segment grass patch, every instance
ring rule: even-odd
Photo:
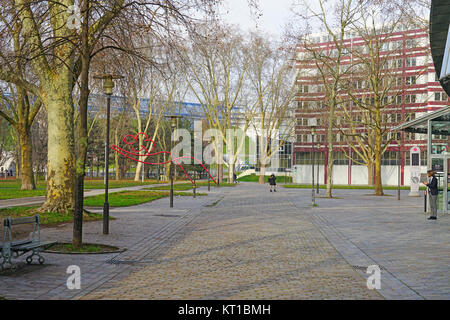
[[[238,181],[247,182],[259,182],[259,175],[252,174],[250,175],[249,175],[239,178]],[[288,183],[292,182],[292,177],[286,176],[281,174],[277,176],[276,177],[276,182],[279,183]],[[265,183],[268,183],[268,180],[269,176],[265,176]]]
[[[108,200],[110,207],[124,207],[136,205],[144,203],[149,202],[163,198],[167,197],[171,194],[166,191],[156,191],[141,190],[137,191],[123,191],[109,194]],[[99,195],[95,196],[84,198],[84,205],[94,207],[102,207],[104,203],[104,195]],[[193,193],[187,192],[175,192],[174,195],[177,196],[193,196]],[[205,193],[196,193],[197,197],[198,196],[208,195]]]
[[[208,207],[213,207],[217,205],[222,199],[219,199],[217,200],[211,204],[205,206]]]
[[[6,208],[0,209],[0,218],[5,218],[9,216],[12,218],[31,216],[36,215],[35,210],[38,206],[22,206],[16,207]],[[52,225],[54,224],[72,222],[73,220],[73,216],[70,212],[65,214],[53,212],[47,213],[40,213],[40,223],[43,225]],[[91,213],[85,212],[83,215],[83,221],[93,221],[102,220],[102,214]]]
[[[6,179],[4,180],[0,179],[0,200],[21,198],[30,197],[41,196],[45,196],[46,192],[46,180],[37,180],[36,190],[20,190],[21,186],[21,181],[18,179]],[[128,180],[109,180],[109,189],[137,186],[157,184],[158,182],[155,180],[146,180],[144,183],[140,181]],[[86,178],[85,182],[85,190],[100,189],[104,189],[104,180],[87,180]]]
[[[194,189],[191,183],[182,183],[180,184],[174,184],[173,186],[174,190],[179,191],[183,191],[190,190]],[[167,185],[163,186],[158,186],[145,189],[147,190],[170,190],[170,185]],[[220,187],[232,187],[236,186],[236,184],[230,183],[222,183],[221,182]],[[206,187],[208,186],[208,182],[198,182],[196,187]],[[210,182],[211,187],[215,186],[214,182]]]
[[[375,186],[361,185],[333,185],[333,189],[366,189],[373,190]],[[311,189],[311,184],[288,184],[290,185],[285,185],[282,187],[289,188],[296,188],[307,189]],[[383,186],[383,190],[396,190],[399,188],[396,186]],[[400,189],[403,190],[410,190],[410,186],[401,186]],[[320,184],[319,189],[326,189],[326,185],[321,185]],[[425,190],[425,187],[420,187],[420,190]]]
[[[74,248],[72,244],[70,243],[56,243],[46,250],[47,251],[53,251],[61,253],[99,253],[116,252],[121,249],[116,247],[107,245],[97,244],[82,244],[82,248]]]
[[[156,184],[159,183],[155,180],[145,180],[145,182],[140,181],[128,180],[109,180],[109,188],[121,188],[126,187],[139,186],[152,184]],[[100,180],[85,180],[84,185],[85,183],[85,189],[104,189],[104,180],[102,179]],[[163,182],[158,182],[161,183]]]

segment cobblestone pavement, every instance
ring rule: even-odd
[[[135,260],[149,252],[158,252],[175,240],[181,228],[191,221],[194,216],[206,205],[215,201],[226,193],[228,188],[217,189],[212,187],[209,195],[195,198],[184,196],[175,196],[174,201],[174,208],[169,208],[169,198],[162,199],[132,207],[116,208],[110,208],[110,215],[116,219],[110,221],[110,235],[102,235],[102,221],[83,223],[83,240],[87,243],[99,243],[112,245],[127,249],[124,253],[96,254],[84,254],[74,255],[42,253],[46,260],[44,265],[27,265],[23,262],[26,258],[14,260],[17,268],[0,272],[0,296],[10,299],[70,299],[89,291],[103,283],[109,281],[115,277],[126,274],[133,266],[125,263],[115,263],[114,258],[118,256],[124,260]],[[48,228],[41,230],[41,240],[57,240],[61,242],[71,242],[72,236],[72,223],[60,225],[56,228]],[[66,284],[67,279],[66,268],[71,265],[76,265],[80,267],[82,275],[81,290],[68,290]],[[207,192],[207,187],[200,187],[199,192]],[[101,212],[101,209],[89,209],[94,212]]]
[[[287,190],[269,194],[266,187],[253,184],[246,184],[231,190],[227,196],[214,207],[204,209],[184,231],[185,236],[165,253],[156,257],[143,257],[136,265],[140,264],[140,269],[129,276],[107,284],[82,298],[86,299],[382,299],[381,295],[375,291],[367,289],[365,278],[352,268],[335,249],[313,223],[307,208],[299,210],[291,200]]]
[[[439,217],[437,221],[427,221],[425,214],[421,213],[423,198],[408,198],[404,195],[400,201],[388,196],[381,198],[368,195],[369,190],[336,190],[337,199],[316,199],[320,207],[310,208],[310,190],[280,188],[278,193],[269,193],[267,186],[244,182],[236,188],[212,188],[209,196],[195,199],[177,196],[174,209],[168,209],[168,198],[137,206],[112,210],[112,216],[119,218],[111,222],[111,235],[101,236],[101,223],[95,222],[85,224],[85,241],[112,244],[129,249],[121,254],[94,255],[67,255],[45,254],[49,264],[42,266],[24,266],[13,272],[0,274],[0,295],[10,299],[297,299],[449,299],[449,216]],[[80,265],[82,275],[82,290],[67,290],[65,269],[72,264]],[[366,267],[377,263],[381,268],[382,290],[369,290],[366,286]],[[47,239],[71,240],[71,224],[58,229],[49,230],[42,236]]]

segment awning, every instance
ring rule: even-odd
[[[432,134],[443,135],[450,136],[450,108],[448,106],[433,112],[428,113],[418,118],[404,123],[398,126],[391,129],[391,131],[403,131],[415,133],[427,134],[428,119],[433,121]]]

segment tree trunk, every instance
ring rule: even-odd
[[[24,128],[19,129],[20,149],[20,158],[21,170],[20,168],[21,176],[21,190],[35,190],[35,182],[33,177],[32,162],[32,142],[30,133],[30,129],[24,125]]]
[[[232,159],[229,165],[228,178],[228,183],[233,183],[233,179],[235,167],[234,160],[235,162],[234,158],[233,161]]]
[[[72,87],[69,80],[62,77],[59,82],[55,82],[52,90],[45,100],[45,105],[47,110],[48,122],[48,159],[47,163],[48,173],[46,200],[40,210],[44,212],[53,212],[66,213],[74,209],[75,156],[74,151],[74,132],[73,128],[74,112],[72,97]],[[65,77],[72,76],[68,71]]]
[[[265,161],[263,162],[261,162],[260,167],[260,171],[259,180],[259,184],[263,184],[265,183],[265,179],[266,165]]]
[[[374,166],[373,161],[371,161],[366,164],[368,172],[368,184],[369,186],[373,186],[373,172]]]
[[[141,180],[141,176],[142,168],[143,164],[141,162],[137,162],[136,166],[135,177],[134,176],[134,181],[139,181]],[[138,158],[142,159],[141,157]]]
[[[377,153],[375,156],[375,195],[381,196],[384,195],[382,186],[381,171],[381,152],[377,152]]]
[[[218,182],[221,183],[223,182],[223,164],[218,164]]]
[[[333,125],[335,118],[334,114],[335,108],[335,104],[336,98],[335,91],[333,91],[332,98],[330,102],[329,109],[328,127],[327,138],[328,147],[327,164],[327,177],[326,192],[325,196],[328,198],[332,198],[332,185],[333,163],[333,142],[334,144],[333,137]]]
[[[327,168],[327,177],[326,194],[325,196],[329,198],[332,198],[332,185],[333,161],[333,155],[332,150],[333,146],[329,144],[328,149]]]

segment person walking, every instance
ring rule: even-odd
[[[427,219],[430,220],[436,220],[437,218],[438,187],[437,179],[433,170],[428,170],[427,173],[429,179],[428,183],[424,182],[423,184],[428,187],[430,203],[431,212],[431,216]]]
[[[272,188],[273,188],[273,192],[276,192],[276,178],[274,174],[271,174],[271,175],[268,180],[270,187],[270,192],[272,192]]]

